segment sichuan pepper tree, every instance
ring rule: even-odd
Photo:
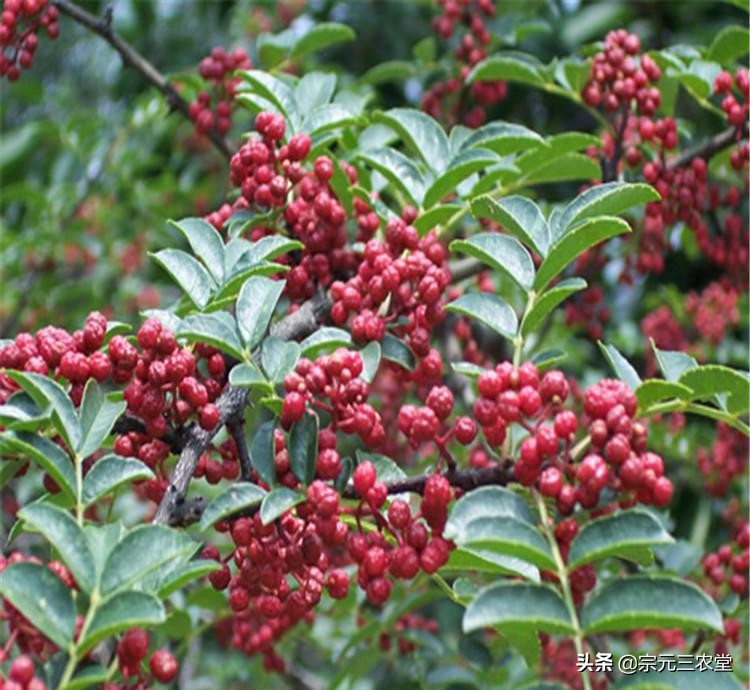
[[[214,48],[201,59],[196,72],[167,78],[116,33],[111,13],[99,17],[66,0],[5,1],[1,20],[2,76],[23,83],[39,44],[69,20],[100,36],[194,128],[192,147],[216,150],[229,187],[225,202],[179,214],[149,256],[172,306],[148,309],[126,323],[110,317],[129,310],[102,302],[73,324],[42,323],[11,333],[0,347],[0,472],[8,537],[0,568],[4,637],[0,689],[85,688],[209,687],[394,685],[401,687],[738,687],[747,680],[748,525],[746,484],[750,401],[746,340],[736,332],[747,297],[747,69],[747,29],[727,24],[710,45],[647,49],[637,34],[615,27],[578,54],[546,62],[507,48],[541,29],[527,20],[511,38],[493,2],[441,2],[412,62],[389,60],[356,76],[313,66],[325,51],[356,40],[352,27],[328,20],[260,34],[248,48]],[[501,115],[515,88],[566,100],[587,117],[554,135]],[[695,673],[618,673],[618,658],[659,651],[711,655],[716,667]],[[680,302],[664,278],[670,262],[711,275]],[[421,95],[395,103],[373,101],[374,91],[404,79],[419,80]],[[691,137],[677,116],[678,94],[714,117],[709,126],[697,115]],[[21,300],[5,324],[31,323]],[[305,7],[285,6],[277,20],[288,25]],[[22,195],[7,208],[15,218],[28,213]],[[251,13],[253,38],[272,18]],[[614,667],[577,663],[611,653]],[[32,278],[58,267],[33,261]]]

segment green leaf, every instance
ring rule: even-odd
[[[358,449],[355,453],[357,458],[358,464],[368,460],[375,466],[377,481],[386,482],[398,481],[404,479],[406,475],[402,468],[390,458],[384,455]]]
[[[214,227],[201,218],[192,217],[176,221],[170,220],[169,223],[183,234],[189,243],[196,257],[201,259],[210,274],[218,285],[222,284],[224,279],[225,249],[221,237]]]
[[[485,370],[485,368],[476,364],[469,362],[451,362],[450,365],[455,372],[473,379],[476,380]]]
[[[158,252],[149,254],[158,264],[163,267],[177,284],[183,292],[198,309],[202,309],[207,306],[215,289],[216,285],[207,270],[194,258],[186,252],[176,249],[166,249]]]
[[[417,207],[421,206],[422,199],[424,194],[425,180],[416,165],[405,155],[389,147],[372,148],[357,154],[359,158],[370,165],[381,174],[413,204]]]
[[[311,111],[305,118],[301,126],[301,131],[306,132],[313,136],[336,129],[349,126],[356,123],[357,119],[348,109],[341,105],[333,103],[320,106]]]
[[[235,387],[246,387],[250,388],[257,387],[272,390],[272,386],[265,378],[259,369],[252,362],[245,362],[235,366],[230,370],[229,377],[229,384]]]
[[[76,501],[76,481],[73,463],[69,456],[56,444],[45,437],[32,433],[7,431],[0,433],[0,441],[5,444],[11,449],[22,453],[27,457],[33,459],[55,482],[66,495]]]
[[[266,236],[254,242],[249,242],[242,239],[235,239],[228,245],[226,258],[227,264],[227,275],[236,273],[241,258],[243,267],[248,267],[261,262],[272,260],[290,252],[304,248],[299,241],[275,234]],[[255,217],[248,222],[251,226],[274,222],[271,218],[265,219]]]
[[[339,328],[331,327],[322,327],[303,340],[300,344],[301,352],[301,356],[314,359],[324,352],[341,347],[346,347],[352,344],[351,336],[348,331]]]
[[[508,641],[523,657],[528,667],[531,668],[537,664],[541,655],[541,646],[538,633],[534,630],[525,625],[513,626],[515,625],[504,625],[502,634]]]
[[[675,351],[659,350],[651,339],[651,344],[661,371],[667,381],[676,382],[679,380],[683,373],[693,368],[698,367],[697,361],[691,356],[679,351]]]
[[[134,458],[125,458],[115,455],[108,455],[96,461],[85,477],[83,483],[83,501],[87,505],[95,502],[126,484],[136,481],[153,478],[154,474],[150,468],[142,462]]]
[[[494,55],[478,63],[468,75],[467,82],[472,83],[476,81],[491,81],[498,80],[513,81],[530,84],[536,86],[540,86],[544,83],[544,79],[533,58],[522,54],[508,54]]]
[[[665,530],[657,519],[644,510],[633,509],[619,512],[596,519],[584,525],[572,543],[568,558],[568,568],[572,570],[580,565],[613,556],[626,556],[629,550],[673,543],[673,539]]]
[[[500,582],[482,590],[478,597],[468,606],[463,618],[463,631],[467,633],[486,627],[498,627],[502,633],[505,626],[522,626],[527,629],[556,633],[572,634],[574,630],[564,602],[558,593],[549,586],[527,583]]]
[[[83,531],[69,513],[49,504],[36,503],[27,505],[18,513],[18,517],[34,529],[42,534],[47,541],[55,548],[63,562],[68,567],[76,582],[83,591],[89,592],[93,589],[95,582],[95,571],[93,559]]]
[[[694,584],[675,578],[664,576],[637,575],[624,578],[616,578],[606,583],[588,602],[583,609],[582,624],[587,635],[600,632],[621,632],[644,628],[678,628],[684,630],[710,629],[721,633],[724,629],[721,613],[709,596]]]
[[[331,22],[324,22],[314,26],[295,43],[291,52],[291,58],[296,59],[309,53],[317,51],[339,43],[353,41],[356,37],[355,32],[348,26],[343,24]]]
[[[507,197],[497,201],[488,196],[482,196],[473,200],[470,205],[473,215],[478,218],[486,218],[501,224],[503,228],[523,242],[539,255],[545,258],[550,242],[550,231],[542,213],[535,203],[524,197],[516,196]]]
[[[124,401],[116,402],[104,396],[99,385],[94,379],[90,379],[86,385],[80,409],[80,424],[82,436],[80,444],[76,451],[79,458],[85,458],[100,448],[110,433],[115,423],[127,407]]]
[[[286,487],[279,487],[269,492],[263,499],[260,509],[260,517],[263,525],[267,525],[273,522],[282,515],[296,505],[305,501],[305,495]]]
[[[583,192],[574,200],[567,205],[560,216],[559,225],[560,230],[556,237],[563,235],[571,228],[585,219],[603,215],[618,215],[635,206],[642,205],[650,201],[660,200],[659,194],[651,186],[641,183],[632,183],[612,182],[594,186]]]
[[[543,162],[537,167],[522,174],[521,180],[525,186],[558,182],[575,181],[589,181],[598,179],[601,175],[601,168],[599,162],[584,154],[574,152],[565,154]]]
[[[380,343],[372,341],[359,351],[363,366],[363,370],[360,377],[368,383],[372,383],[379,367],[382,354]]]
[[[519,495],[505,488],[496,486],[490,486],[473,490],[457,501],[444,530],[445,537],[459,542],[463,540],[465,531],[471,522],[481,519],[511,517],[526,523],[532,526],[536,524],[536,520],[528,505]]]
[[[151,594],[137,591],[126,591],[118,593],[102,602],[96,611],[86,632],[86,636],[80,644],[80,653],[84,653],[106,638],[111,637],[131,628],[138,627],[151,627],[164,622],[166,618],[165,610],[161,602]]]
[[[121,522],[116,522],[103,525],[85,525],[83,529],[94,563],[98,580],[103,570],[107,559],[112,550],[120,540],[125,533],[125,529]]]
[[[496,121],[487,124],[474,131],[462,144],[462,149],[478,146],[489,149],[503,156],[544,145],[544,139],[537,133],[525,127],[516,124]]]
[[[261,351],[261,365],[267,377],[274,382],[281,382],[287,374],[293,370],[299,360],[301,349],[298,343],[291,341],[287,342],[275,336],[269,336],[263,343]]]
[[[270,420],[260,425],[257,430],[253,439],[250,450],[251,458],[251,462],[253,467],[262,481],[269,485],[273,484],[275,480],[275,461],[274,436],[275,420]],[[249,496],[251,490],[247,489],[244,493]]]
[[[443,571],[464,573],[468,571],[501,575],[508,575],[519,576],[536,583],[540,582],[540,575],[537,567],[519,558],[500,554],[487,549],[471,548],[457,548],[451,552],[448,562],[442,569]]]
[[[646,409],[656,403],[669,399],[675,398],[686,400],[690,398],[691,390],[682,384],[658,379],[649,379],[641,383],[635,391],[637,397],[639,408]]]
[[[421,213],[413,223],[413,225],[418,231],[421,236],[425,235],[429,230],[448,223],[455,217],[465,209],[464,205],[457,203],[448,203],[439,205]]]
[[[525,152],[516,159],[516,165],[523,174],[528,174],[543,167],[553,161],[563,157],[567,154],[576,152],[591,146],[601,146],[601,139],[592,135],[580,132],[567,132],[549,137],[545,141],[545,146],[537,147]]]
[[[71,592],[56,575],[45,566],[29,562],[11,564],[0,575],[0,593],[4,597],[41,632],[62,649],[67,649],[72,643],[75,625],[76,610]]]
[[[241,79],[249,84],[251,91],[269,102],[292,124],[297,124],[299,116],[294,92],[288,84],[266,72],[259,70],[250,70],[237,72]]]
[[[90,665],[77,671],[72,679],[63,687],[58,690],[84,690],[95,685],[102,686],[107,680],[109,676],[106,668],[98,665]]]
[[[387,332],[380,344],[381,346],[382,357],[387,360],[395,363],[409,371],[413,371],[416,365],[416,361],[413,353],[403,340],[402,340]]]
[[[711,670],[686,672],[677,672],[666,670],[660,671],[652,668],[647,671],[642,671],[629,676],[625,676],[612,686],[612,690],[742,690],[745,686],[738,681],[737,674]],[[678,671],[683,668],[678,660]],[[693,663],[688,668],[692,669]]]
[[[691,368],[680,375],[678,383],[691,389],[691,398],[704,400],[711,399],[718,394],[728,394],[727,409],[731,414],[741,414],[750,409],[750,378],[745,374],[727,367],[719,365],[702,365],[696,368]]]
[[[284,61],[288,56],[295,39],[295,33],[291,28],[277,34],[263,33],[258,36],[256,42],[256,49],[262,66],[269,70]]]
[[[435,120],[419,110],[404,108],[393,108],[375,117],[376,121],[384,123],[396,131],[403,140],[427,165],[436,174],[444,171],[447,167],[451,157],[448,139],[443,129]]]
[[[553,287],[543,293],[534,303],[530,310],[525,314],[521,324],[521,334],[525,336],[534,332],[548,314],[571,295],[586,288],[587,284],[585,280],[576,277],[564,279]]]
[[[411,62],[403,60],[390,60],[378,64],[371,68],[361,77],[360,81],[366,84],[377,85],[387,82],[407,79],[415,75],[416,72],[415,65]]]
[[[81,431],[80,424],[73,404],[62,386],[51,378],[34,373],[25,373],[17,371],[9,370],[4,373],[16,382],[33,400],[42,409],[46,408],[48,404],[52,410],[52,418],[55,426],[70,450],[74,451],[80,445]]]
[[[103,570],[100,587],[101,593],[105,596],[122,589],[131,588],[149,574],[166,564],[177,562],[190,557],[199,545],[182,532],[162,525],[151,524],[137,527],[131,531],[113,548],[108,557]]]
[[[711,95],[715,80],[721,70],[721,66],[715,62],[710,62],[702,60],[693,60],[690,64],[688,70],[675,76],[678,81],[683,84],[689,93],[699,101],[703,101]]]
[[[624,221],[619,218],[611,216],[603,216],[589,219],[566,233],[551,246],[546,257],[538,269],[534,287],[538,291],[543,290],[549,282],[585,251],[607,239],[631,231],[630,226]]]
[[[237,298],[236,311],[236,318],[242,340],[247,348],[254,349],[263,339],[285,285],[284,281],[275,281],[265,277],[255,276],[248,279],[243,285]]]
[[[505,338],[512,339],[516,336],[518,325],[517,316],[511,307],[501,298],[495,294],[485,293],[466,293],[444,307],[446,311],[460,314],[479,321]]]
[[[727,26],[717,34],[712,42],[707,55],[708,59],[724,65],[730,64],[739,58],[748,54],[748,48],[750,44],[750,32],[746,27],[736,26]]]
[[[497,233],[487,232],[475,234],[464,240],[454,240],[449,247],[452,252],[458,252],[476,258],[484,264],[497,270],[510,278],[525,291],[529,291],[534,281],[534,263],[528,252],[517,239]]]
[[[300,79],[295,88],[295,98],[300,112],[307,114],[306,117],[314,110],[319,107],[329,104],[333,97],[336,87],[337,78],[335,74],[331,73],[315,72],[311,72],[306,74]]]
[[[496,516],[479,518],[466,524],[461,533],[461,539],[455,542],[462,547],[478,548],[520,558],[546,570],[555,570],[556,565],[548,544],[539,531],[527,522],[511,516]]]
[[[189,316],[181,322],[176,332],[177,337],[184,337],[191,341],[206,343],[216,347],[237,359],[243,359],[243,349],[242,344],[235,320],[229,313],[221,311],[204,314],[197,314]]]
[[[172,570],[164,577],[160,579],[157,593],[159,597],[163,599],[182,588],[186,585],[215,571],[220,569],[221,565],[217,562],[213,560],[201,559],[196,559],[183,564]]]
[[[305,484],[309,484],[314,478],[317,464],[318,448],[319,418],[314,412],[306,411],[300,420],[292,426],[289,439],[289,457],[290,467],[295,476]]]
[[[200,529],[205,531],[216,523],[237,512],[259,505],[266,495],[266,491],[254,483],[238,482],[212,500],[206,507],[200,520]],[[273,440],[273,430],[270,436]]]
[[[604,343],[599,340],[598,345],[617,377],[627,385],[631,390],[636,391],[641,383],[640,377],[634,368],[628,361],[613,345]]]
[[[474,174],[499,161],[498,155],[489,149],[479,148],[471,148],[462,152],[451,161],[447,169],[433,181],[424,193],[423,206],[430,209],[449,193],[455,192],[459,184]]]
[[[0,406],[0,425],[4,425],[7,429],[30,431],[34,431],[51,416],[51,408],[46,406],[42,409],[35,403],[29,395],[22,391],[18,391],[12,395],[8,402]]]

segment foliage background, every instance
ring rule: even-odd
[[[34,66],[17,85],[0,82],[0,208],[2,212],[0,242],[0,328],[3,336],[51,322],[73,330],[91,308],[107,307],[110,318],[129,321],[143,308],[168,305],[175,297],[165,275],[145,256],[148,251],[175,244],[176,234],[164,220],[205,213],[222,204],[229,189],[225,163],[212,147],[194,136],[190,124],[168,110],[161,95],[152,90],[98,37],[63,19],[60,39],[41,46]],[[324,66],[383,108],[418,102],[423,89],[439,69],[445,46],[431,38],[432,3],[367,0],[344,2],[232,2],[165,0],[154,2],[118,0],[114,3],[116,30],[165,74],[191,73],[213,45],[246,47],[255,61],[255,39],[261,31],[282,29],[287,15],[301,33],[310,22],[328,19],[352,25],[358,40],[313,56],[306,67]],[[746,14],[728,2],[502,1],[493,28],[503,48],[519,48],[546,62],[582,50],[613,28],[625,27],[639,34],[646,49],[681,43],[707,45],[723,26],[746,22]],[[679,313],[685,291],[699,290],[714,278],[706,264],[673,253],[663,274],[628,287],[608,280],[608,303],[617,315],[603,337],[642,365],[645,345],[639,326],[643,314],[666,302]],[[480,640],[459,635],[461,609],[445,601],[432,605],[441,630],[440,636],[419,636],[425,652],[408,664],[378,650],[376,642],[358,658],[347,661],[363,670],[375,664],[374,687],[432,687],[425,674],[433,659],[458,656],[481,669],[490,667],[490,652]],[[572,130],[596,132],[596,122],[579,107],[522,85],[511,84],[508,97],[494,107],[491,115],[550,134]],[[196,678],[191,688],[243,688],[256,681],[269,688],[294,683],[294,677],[258,681],[258,663],[218,650],[210,636],[188,656]],[[696,467],[683,463],[678,504],[671,507],[686,559],[697,559],[701,550],[726,540],[724,533],[705,533],[712,507],[701,494]],[[296,648],[299,665],[321,667],[321,678],[332,679],[339,669],[322,665],[329,653],[319,648],[321,639],[339,650],[356,631],[352,594],[347,606],[338,606],[285,645]],[[587,379],[606,372],[606,366],[592,341],[567,328],[560,317],[545,337],[571,353],[564,368]],[[747,292],[740,307],[741,322],[707,359],[735,366],[746,366]],[[412,60],[419,67],[413,78],[372,88],[360,79],[374,65],[390,59]],[[685,136],[721,126],[681,91],[678,105]],[[688,460],[711,439],[712,425],[698,420],[670,451],[672,459]],[[570,198],[579,188],[574,182],[547,189],[549,200]],[[249,116],[241,111],[235,118],[234,141],[250,126]],[[395,595],[384,617],[413,602]],[[167,623],[173,635],[181,636],[188,621],[176,619]],[[91,13],[100,14],[106,3],[81,2]],[[214,597],[208,588],[196,596]]]

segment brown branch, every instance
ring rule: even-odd
[[[192,122],[189,113],[189,104],[177,91],[165,76],[117,34],[113,30],[111,26],[111,12],[107,13],[101,18],[95,16],[68,0],[52,0],[53,4],[63,13],[81,25],[100,36],[112,46],[120,55],[124,63],[134,69],[163,94],[170,108],[179,112],[185,117]],[[225,158],[229,159],[233,153],[226,140],[213,128],[208,134],[209,139]]]
[[[253,468],[244,433],[244,419],[239,415],[227,423],[228,429],[235,443],[240,466],[240,477],[241,481],[251,481]]]
[[[166,523],[175,524],[175,516],[186,503],[185,498],[190,482],[201,455],[209,445],[216,434],[224,425],[240,416],[247,401],[248,389],[228,386],[215,402],[220,414],[219,422],[214,429],[207,431],[194,422],[185,433],[185,443],[164,496],[153,518],[154,523]],[[324,293],[319,292],[296,311],[272,326],[270,330],[270,334],[286,341],[307,336],[318,328],[330,309],[332,300]],[[189,520],[189,516],[180,515],[179,521],[182,525]]]
[[[738,131],[736,127],[731,127],[723,131],[704,141],[700,144],[683,152],[669,161],[667,165],[667,169],[674,169],[686,166],[694,159],[700,157],[707,160],[722,150],[730,146],[742,137],[738,135]],[[745,129],[741,134],[744,136],[748,133]]]
[[[491,467],[447,470],[442,474],[453,487],[468,492],[480,487],[493,485],[505,486],[514,480],[513,463],[506,460],[505,462]],[[385,482],[389,496],[405,493],[412,493],[423,494],[426,482],[432,473]],[[186,526],[200,520],[203,506],[193,504],[191,515],[181,515],[180,521],[169,523]],[[247,508],[243,508],[225,518],[230,519],[234,517],[250,517],[257,513],[260,508],[260,504],[256,504]],[[347,486],[341,494],[345,499],[358,499],[359,497],[352,486]]]

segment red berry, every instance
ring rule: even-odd
[[[364,497],[367,493],[374,485],[376,481],[376,470],[374,464],[369,461],[364,461],[354,470],[353,477],[353,482],[355,490],[359,496]]]
[[[165,683],[169,683],[176,677],[178,670],[178,665],[176,660],[172,654],[166,649],[159,649],[152,654],[149,665],[152,675],[158,682]]]

